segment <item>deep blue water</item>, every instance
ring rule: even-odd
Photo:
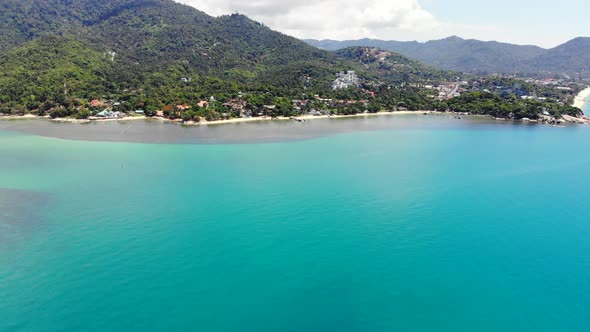
[[[299,140],[291,136],[260,143],[253,131],[265,137],[282,137],[263,131],[271,127],[245,127],[253,140],[238,144],[170,144],[174,137],[185,143],[188,136],[166,133],[164,144],[64,140],[30,134],[32,126],[45,133],[42,123],[27,124],[26,130],[12,127],[0,132],[0,331],[109,331],[113,330],[290,331],[590,331],[590,155],[590,127],[574,126],[565,128],[497,123],[453,122],[445,118],[376,118],[354,130],[355,122],[338,123],[318,122],[307,125]],[[224,135],[222,128],[216,132],[220,141],[237,133]],[[321,128],[333,126],[329,135],[320,135]]]

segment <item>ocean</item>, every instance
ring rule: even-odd
[[[0,331],[538,331],[588,332],[590,325],[590,153],[590,126],[557,127],[457,119],[451,117],[412,115],[339,120],[316,120],[303,123],[279,122],[188,128],[158,123],[55,124],[44,121],[0,121]]]

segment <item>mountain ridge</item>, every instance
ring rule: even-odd
[[[532,45],[519,45],[493,41],[482,41],[474,39],[465,39],[455,36],[451,36],[446,38],[424,42],[410,41],[406,42],[372,39],[344,40],[346,41],[304,39],[308,43],[316,47],[332,51],[347,47],[356,46],[376,47],[399,53],[433,66],[443,69],[474,73],[511,73],[534,74],[559,74],[578,75],[590,78],[590,37],[578,37],[556,47],[548,49]]]

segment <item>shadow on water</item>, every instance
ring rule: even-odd
[[[72,140],[113,142],[195,144],[256,143],[278,142],[310,139],[360,131],[391,130],[438,129],[459,128],[468,129],[472,127],[480,128],[487,126],[509,125],[508,121],[501,123],[489,119],[477,118],[466,120],[459,120],[447,115],[427,115],[413,114],[373,116],[349,118],[315,119],[301,123],[289,120],[264,121],[197,126],[184,126],[174,123],[152,120],[109,122],[96,122],[81,124],[61,123],[44,120],[0,121],[0,130],[6,130],[41,136]]]
[[[39,230],[43,223],[43,215],[42,211],[48,207],[50,198],[47,194],[30,191],[0,188],[0,248],[10,246],[20,241],[26,240],[34,233]]]

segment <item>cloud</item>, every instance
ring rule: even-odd
[[[272,28],[299,38],[309,38],[350,39],[363,38],[410,39],[431,34],[433,30],[439,29],[441,24],[433,15],[419,5],[418,0],[376,0],[372,1],[360,0],[253,0],[249,1],[239,0],[178,0],[181,2],[190,5],[215,16],[239,12],[263,23]]]
[[[342,40],[368,38],[405,41],[410,40],[424,41],[443,38],[453,35],[458,35],[464,38],[472,38],[486,40],[496,40],[524,44],[536,43],[543,46],[556,45],[557,38],[552,39],[546,34],[539,34],[537,30],[530,31],[510,25],[485,23],[471,24],[443,21],[421,6],[420,2],[424,0],[259,0],[175,0],[190,5],[211,15],[216,16],[238,12],[263,23],[273,29],[299,38],[330,39]]]

